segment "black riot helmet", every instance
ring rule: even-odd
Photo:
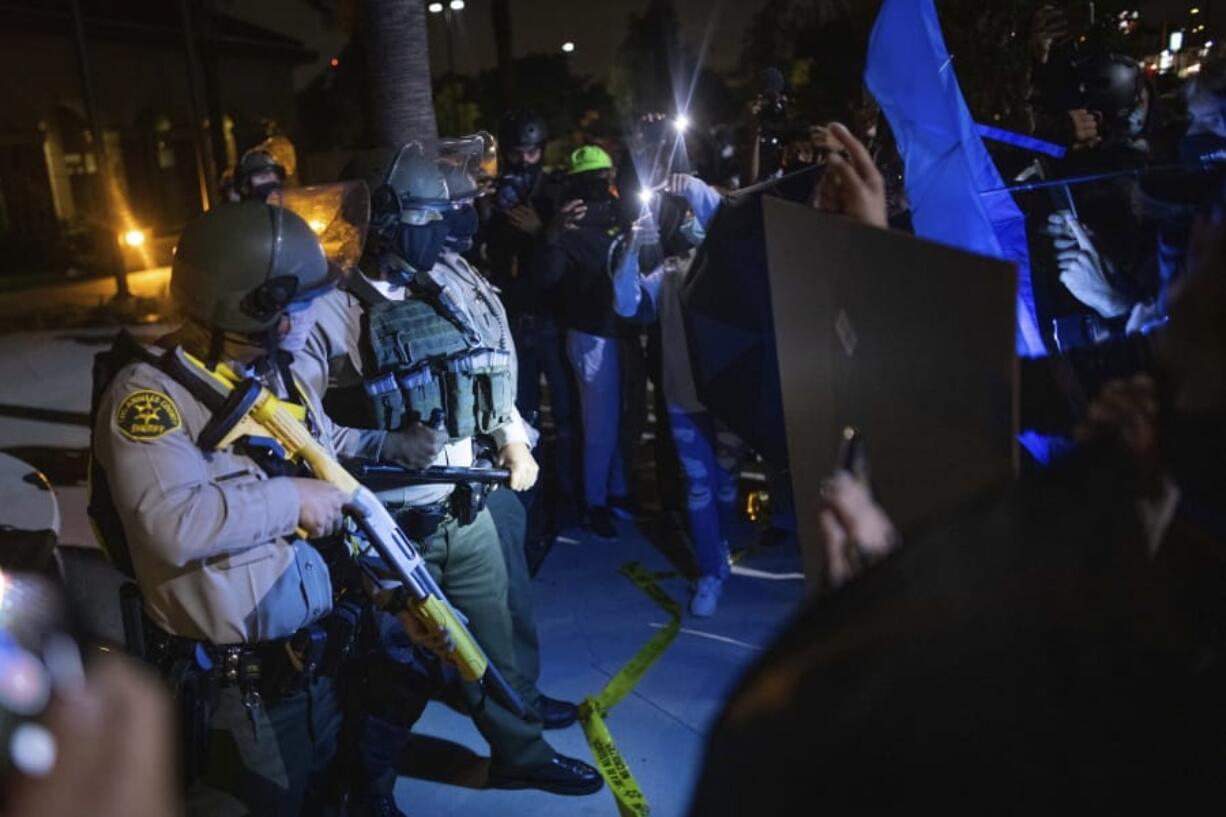
[[[512,151],[517,148],[543,148],[548,138],[547,130],[544,120],[534,112],[521,110],[508,113],[502,119],[499,127],[498,142],[504,152],[504,156],[513,169],[515,163],[511,161]]]
[[[238,200],[264,200],[272,192],[282,187],[288,177],[294,176],[297,168],[296,149],[286,137],[276,136],[267,139],[245,152],[233,170],[233,193]]]
[[[176,245],[170,284],[172,297],[187,316],[215,331],[254,335],[273,329],[293,304],[308,301],[335,285],[340,271],[329,263],[320,240],[305,220],[288,209],[253,200],[212,209],[188,224]]]

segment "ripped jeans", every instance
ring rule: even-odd
[[[743,445],[735,435],[718,425],[708,413],[689,413],[670,403],[669,414],[672,434],[687,486],[687,511],[700,575],[726,578],[730,572],[727,539],[734,516],[740,464],[743,454]]]

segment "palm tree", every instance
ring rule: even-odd
[[[366,40],[372,135],[377,146],[396,146],[415,140],[430,143],[437,140],[438,132],[433,103],[425,5],[425,0],[365,0],[363,24]]]

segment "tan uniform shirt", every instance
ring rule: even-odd
[[[329,385],[346,387],[362,383],[363,378],[360,346],[363,305],[353,294],[339,290],[326,294],[317,301],[316,325],[303,353],[295,358],[294,373],[313,390],[322,395]],[[512,379],[515,384],[517,360],[507,317],[496,290],[458,254],[446,252],[430,273],[465,313],[465,320],[480,333],[483,344],[492,349],[505,349],[511,353]],[[441,501],[454,491],[453,485],[426,485],[388,491],[378,494],[385,503],[421,506]],[[472,439],[447,444],[433,464],[468,467],[474,463]],[[512,421],[491,433],[499,449],[512,442],[529,443],[529,434],[517,410],[513,410]],[[402,300],[410,296],[406,288],[372,282],[388,300]]]
[[[206,456],[195,442],[212,414],[187,389],[156,367],[140,362],[120,370],[99,402],[94,455],[106,474],[151,621],[169,633],[219,644],[263,641],[288,636],[330,611],[332,591],[327,568],[318,551],[294,535],[299,514],[298,492],[288,478],[268,478],[255,461],[229,448]],[[384,434],[334,428],[313,393],[306,389],[306,402],[322,442],[354,456],[375,456]]]

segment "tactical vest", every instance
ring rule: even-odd
[[[488,433],[512,421],[514,387],[510,351],[484,347],[476,333],[466,334],[455,323],[443,316],[426,299],[412,298],[401,301],[385,301],[366,305],[362,321],[362,342],[365,374],[364,388],[376,427],[395,431],[414,421],[427,423],[440,412],[448,435],[453,442]]]

